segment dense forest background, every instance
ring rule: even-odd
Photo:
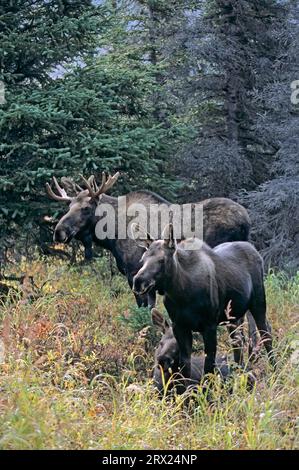
[[[295,271],[299,263],[299,110],[298,99],[291,100],[292,82],[299,79],[299,7],[297,1],[287,0],[148,0],[134,1],[42,0],[9,0],[0,4],[0,76],[2,95],[0,103],[0,214],[1,262],[16,253],[25,253],[36,245],[46,253],[51,234],[46,220],[54,220],[65,209],[49,201],[45,194],[45,183],[53,176],[79,178],[79,174],[99,174],[103,169],[110,172],[121,171],[122,177],[115,188],[115,195],[134,189],[151,189],[174,201],[193,201],[216,196],[231,197],[248,207],[253,222],[252,239],[264,255],[268,266]]]

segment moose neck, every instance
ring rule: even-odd
[[[101,217],[97,212],[98,208],[103,204],[111,205],[113,208],[116,214],[117,214],[117,209],[118,199],[115,197],[109,196],[105,194],[102,194],[96,206],[95,207],[95,213],[93,218],[92,229],[92,233],[93,241],[98,245],[110,251],[113,251],[114,243],[115,245],[115,240],[106,238],[105,239],[101,239],[96,236],[96,234],[95,230],[97,222],[101,219]],[[117,220],[117,215],[116,217],[116,222]]]
[[[100,195],[99,204],[103,203],[106,204],[110,204],[115,208],[113,209],[117,209],[118,199],[117,197],[113,197],[105,194]]]
[[[136,245],[136,242],[127,236],[127,222],[126,211],[128,203],[130,200],[130,194],[125,197],[118,198],[105,195],[102,195],[99,201],[99,205],[104,204],[108,204],[113,207],[115,216],[115,236],[102,239],[97,238],[94,226],[94,240],[96,244],[110,251],[114,257],[119,270],[129,278],[132,279],[141,266],[140,260],[143,253],[143,250]],[[102,218],[98,216],[96,219],[95,225]],[[122,227],[118,226],[122,223]]]
[[[165,276],[164,287],[165,291],[171,298],[176,299],[181,297],[186,291],[186,287],[188,284],[189,276],[190,276],[189,272],[184,269],[184,265],[181,265],[181,263],[177,256],[176,252],[171,256],[167,259],[165,267]],[[186,259],[188,256],[186,254]]]
[[[175,252],[166,265],[166,272],[167,272],[164,289],[167,294],[172,300],[178,301],[181,299],[186,299],[186,292],[188,292],[188,297],[191,299],[197,295],[198,287],[210,290],[211,283],[216,282],[215,273],[215,267],[213,259],[210,255],[212,250],[204,245],[200,250],[188,250],[181,248],[179,244]]]

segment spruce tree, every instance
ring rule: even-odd
[[[273,148],[277,150],[272,158],[269,179],[257,187],[255,191],[248,192],[240,199],[250,210],[253,225],[252,234],[252,240],[261,251],[268,267],[284,269],[292,273],[299,269],[299,158],[298,154],[299,142],[298,128],[299,124],[299,88],[298,76],[299,62],[298,58],[299,38],[299,8],[297,2],[291,1],[287,3],[288,13],[283,20],[277,39],[280,49],[280,55],[271,68],[272,81],[254,93],[254,105],[261,111],[255,125],[255,132],[259,137],[265,153],[272,154]]]
[[[186,145],[182,152],[183,160],[183,169],[187,166],[195,181],[196,191],[199,197],[234,195],[242,188],[253,189],[269,176],[269,161],[277,149],[273,148],[266,153],[255,127],[259,111],[254,103],[253,94],[272,80],[272,67],[280,53],[277,36],[285,17],[286,9],[284,4],[275,0],[208,0],[200,3],[200,7],[191,24],[188,52],[190,63],[189,85],[188,87],[190,116],[197,130],[197,137],[191,145]]]
[[[39,245],[44,215],[56,216],[62,208],[49,203],[44,190],[45,183],[54,175],[58,177],[69,176],[78,179],[80,173],[87,174],[120,170],[124,175],[117,188],[118,192],[142,186],[152,189],[171,188],[165,174],[165,156],[169,147],[172,128],[164,129],[155,118],[151,99],[156,87],[155,73],[151,65],[144,60],[142,48],[136,46],[130,39],[131,33],[127,16],[108,2],[97,3],[90,1],[15,1],[7,2],[0,7],[1,25],[1,79],[5,87],[5,103],[0,105],[0,123],[1,131],[0,160],[1,166],[0,191],[1,247],[13,245],[17,239],[20,246],[24,246],[24,239],[33,237]]]

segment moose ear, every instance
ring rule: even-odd
[[[155,308],[154,307],[151,311],[152,321],[154,326],[158,327],[164,334],[166,331],[170,326],[170,325],[161,312],[160,312]]]
[[[176,241],[174,237],[174,233],[173,224],[171,223],[167,225],[166,225],[164,229],[162,235],[163,240],[164,238],[164,244],[169,248],[176,248]]]
[[[135,223],[132,223],[131,228],[131,234],[133,239],[137,242],[138,246],[142,247],[143,248],[148,249],[152,242],[154,241],[150,234],[140,228],[139,224]]]

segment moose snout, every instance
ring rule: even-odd
[[[154,370],[153,373],[153,379],[155,387],[158,389],[159,393],[162,393],[164,389],[165,384],[166,385],[168,390],[171,388],[169,382],[169,380],[172,374],[172,370],[171,368],[173,361],[170,360],[165,363],[161,364],[161,362],[155,364]]]
[[[144,289],[144,281],[141,276],[135,275],[133,279],[133,285],[132,289],[135,294],[140,294]]]
[[[53,238],[54,242],[60,243],[64,243],[69,239],[71,235],[70,230],[64,227],[61,227],[57,226],[54,232]]]
[[[133,289],[132,289],[135,294],[139,294],[140,295],[145,294],[153,285],[154,287],[154,282],[153,282],[149,279],[145,278],[142,274],[138,275],[138,272],[133,279]]]
[[[168,383],[170,376],[170,374],[167,370],[165,374],[161,371],[161,367],[157,365],[156,365],[154,369],[153,376],[152,375],[153,379],[154,385],[160,394],[163,394],[164,389],[164,385],[167,384],[169,390],[169,386]]]

